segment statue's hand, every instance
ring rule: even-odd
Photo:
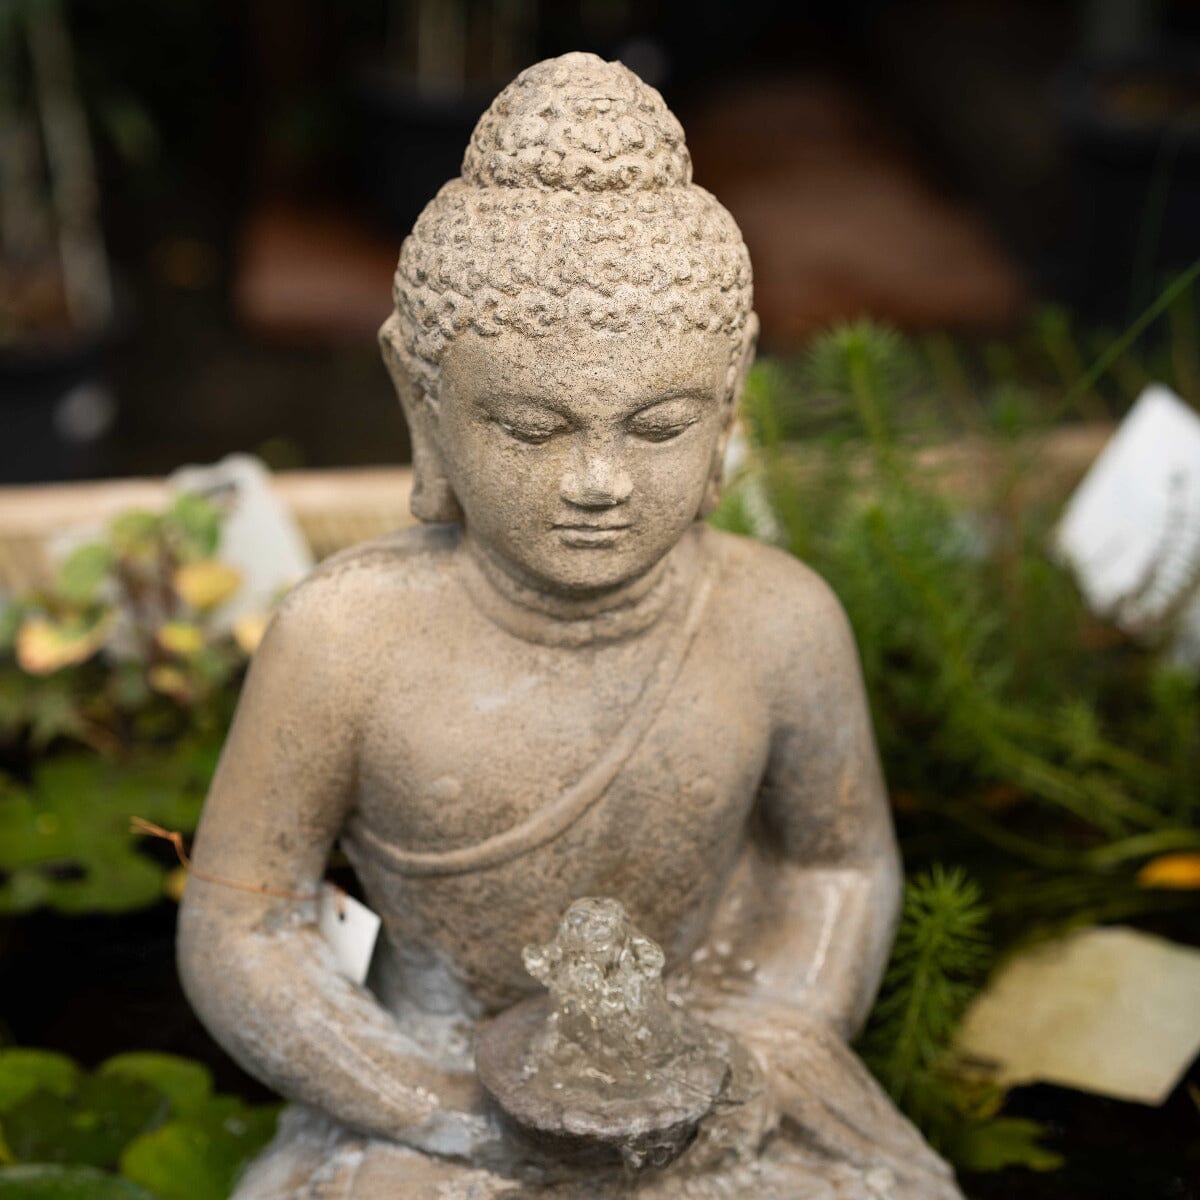
[[[435,1157],[479,1164],[496,1161],[506,1154],[506,1139],[499,1118],[489,1104],[474,1072],[457,1069],[443,1069],[432,1074],[427,1085],[428,1115],[418,1124],[408,1124],[389,1132],[392,1140]]]
[[[703,1016],[736,1036],[747,1048],[763,1072],[775,1124],[783,1124],[800,1143],[836,1159],[864,1167],[893,1163],[901,1173],[923,1173],[933,1180],[944,1180],[950,1172],[891,1101],[833,1024],[789,1003],[752,996],[717,996]]]
[[[777,1108],[761,1066],[736,1035],[728,1038],[727,1052],[731,1070],[729,1081],[710,1114],[702,1120],[696,1140],[683,1157],[690,1169],[703,1171],[716,1170],[733,1163],[753,1159],[777,1123]]]
[[[439,1108],[419,1126],[407,1128],[398,1134],[397,1140],[433,1156],[482,1164],[502,1156],[505,1140],[497,1120],[487,1111]]]
[[[464,1077],[472,1080],[466,1095],[442,1098],[459,1101],[460,1107],[441,1107],[419,1126],[405,1129],[395,1140],[430,1155],[462,1162],[508,1177],[529,1179],[541,1185],[578,1179],[580,1173],[578,1168],[553,1156],[541,1154],[527,1142],[515,1138],[509,1125],[492,1105],[485,1102],[474,1076]]]

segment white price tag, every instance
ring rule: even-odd
[[[1200,598],[1195,590],[1200,579],[1200,416],[1166,387],[1152,385],[1143,392],[1070,500],[1055,536],[1057,551],[1073,567],[1090,608],[1134,634],[1150,632],[1165,624],[1173,626],[1176,654],[1181,656],[1200,621]]]
[[[318,903],[318,923],[321,933],[334,952],[340,971],[354,983],[361,985],[365,982],[382,920],[372,911],[333,885],[323,883]]]

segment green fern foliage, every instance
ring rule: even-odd
[[[1153,655],[1138,651],[1087,613],[1073,579],[1046,554],[1058,504],[1025,499],[1039,467],[1012,428],[988,435],[996,469],[990,492],[968,501],[943,485],[919,450],[936,440],[928,421],[928,383],[913,345],[894,332],[861,321],[818,337],[797,365],[771,363],[748,380],[744,406],[750,452],[714,521],[723,527],[774,542],[803,558],[833,586],[854,626],[889,784],[925,812],[947,820],[1028,867],[1075,874],[1123,870],[1127,881],[1154,854],[1199,849],[1200,778],[1194,773],[1200,692],[1196,679],[1164,672]],[[1012,801],[999,822],[991,801],[1002,794]],[[1148,902],[1127,889],[1133,912]]]
[[[1040,1142],[1046,1131],[1035,1121],[998,1115],[1005,1094],[986,1080],[973,1077],[963,1069],[954,1052],[953,1039],[962,1015],[984,980],[994,955],[988,929],[990,916],[981,888],[960,869],[937,864],[909,880],[892,959],[869,1024],[859,1044],[859,1052],[901,1109],[919,1126],[928,1139],[962,1170],[984,1172],[1017,1165],[1036,1170],[1056,1169],[1063,1160]]]
[[[801,382],[808,394],[832,396],[848,402],[876,450],[883,453],[894,437],[894,404],[914,389],[921,381],[920,365],[909,343],[895,331],[864,320],[836,327],[813,342],[801,361]]]
[[[862,1055],[894,1100],[929,1130],[943,1118],[943,1110],[949,1106],[944,1068],[954,1030],[987,971],[993,953],[987,929],[989,914],[978,885],[957,868],[946,869],[940,863],[909,881],[894,950],[872,1018],[860,1047]]]
[[[945,337],[916,342],[862,320],[824,333],[795,361],[770,361],[750,374],[742,404],[747,451],[713,523],[773,543],[802,558],[831,584],[853,625],[904,857],[912,872],[894,957],[860,1049],[887,1089],[943,1153],[967,1171],[1058,1165],[1036,1124],[1002,1112],[1005,1091],[965,1069],[952,1050],[959,1020],[995,955],[1078,925],[1153,918],[1157,932],[1193,940],[1200,891],[1148,885],[1142,868],[1162,856],[1200,852],[1200,674],[1180,670],[1088,612],[1074,580],[1048,552],[1069,481],[1046,469],[1043,433],[1068,410],[1090,419],[1134,398],[1112,372],[1081,387],[1067,383],[1094,352],[1074,344],[1070,324],[1049,313],[1029,338],[974,348]],[[1121,352],[1130,386],[1141,386],[1129,342]]]

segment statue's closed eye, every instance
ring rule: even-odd
[[[677,397],[651,405],[633,414],[626,423],[626,430],[635,437],[652,442],[664,442],[679,436],[698,421],[701,415],[694,400],[682,397]]]
[[[511,438],[522,443],[532,445],[542,445],[549,441],[556,433],[561,432],[563,427],[558,426],[523,424],[517,424],[496,418],[496,424]]]
[[[664,442],[678,437],[696,422],[697,418],[693,417],[685,420],[667,421],[656,419],[641,420],[636,418],[628,424],[629,431],[635,436],[644,440],[654,442]]]

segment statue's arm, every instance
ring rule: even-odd
[[[470,1078],[429,1063],[368,991],[342,977],[316,925],[316,903],[205,881],[202,873],[272,891],[310,897],[319,889],[331,847],[352,801],[359,689],[348,687],[354,668],[332,634],[345,601],[316,579],[289,598],[257,652],[203,814],[194,847],[194,873],[188,883],[180,915],[178,953],[181,977],[189,999],[211,1033],[245,1069],[286,1096],[314,1106],[351,1128],[450,1154],[473,1152],[472,1139],[488,1137],[480,1119],[469,1116],[476,1087]]]
[[[832,1026],[843,1038],[852,1036],[866,1019],[886,966],[902,896],[902,875],[886,791],[877,755],[856,645],[843,609],[823,581],[803,568],[797,608],[780,630],[770,692],[774,711],[772,744],[761,795],[761,853],[770,876],[770,919],[756,948],[755,992],[765,1000],[795,1005]]]

